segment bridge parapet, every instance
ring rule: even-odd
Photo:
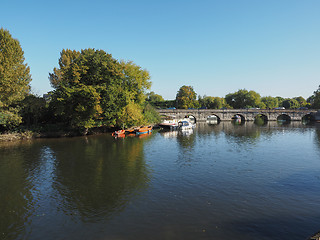
[[[270,121],[276,121],[280,115],[287,115],[293,121],[301,121],[304,116],[308,115],[315,116],[317,110],[311,110],[289,109],[159,109],[157,110],[160,115],[173,116],[177,118],[183,118],[186,116],[192,116],[198,121],[206,121],[209,115],[213,115],[217,116],[221,121],[230,121],[234,115],[239,115],[243,117],[247,121],[253,121],[259,115],[264,115]]]

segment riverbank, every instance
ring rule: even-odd
[[[39,129],[35,130],[28,130],[24,129],[19,132],[9,132],[0,134],[0,142],[10,142],[24,140],[29,140],[39,138],[57,138],[72,137],[76,137],[90,135],[96,135],[106,133],[111,133],[119,129],[112,127],[96,127],[98,128],[93,128],[87,131],[81,131],[73,129],[67,129],[59,128],[52,130],[47,131],[47,128],[44,132],[42,128],[39,132]],[[136,128],[138,127],[132,127],[132,129]],[[153,126],[155,125],[151,124],[149,125]]]
[[[9,142],[11,141],[26,140],[34,138],[38,137],[37,136],[37,134],[30,132],[25,132],[21,133],[8,133],[0,134],[0,142],[4,142],[8,141]]]

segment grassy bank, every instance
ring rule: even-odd
[[[39,134],[34,133],[30,131],[26,131],[28,132],[16,133],[17,132],[12,133],[8,133],[0,134],[0,142],[6,141],[10,141],[25,140],[34,138],[39,137]]]

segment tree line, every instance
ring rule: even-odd
[[[49,81],[54,90],[47,94],[45,98],[32,94],[30,85],[31,79],[30,68],[25,62],[24,54],[18,40],[13,38],[8,30],[1,28],[0,33],[0,132],[11,131],[32,127],[39,131],[75,130],[86,135],[90,129],[101,128],[122,128],[159,122],[160,118],[155,108],[207,108],[211,109],[230,108],[275,108],[279,107],[292,108],[320,108],[320,87],[306,100],[302,97],[291,98],[271,97],[272,96],[262,97],[258,93],[244,89],[228,94],[224,98],[208,96],[198,96],[192,86],[182,86],[178,91],[175,100],[164,100],[162,96],[153,92],[147,92],[151,86],[150,75],[148,71],[130,61],[119,61],[104,51],[89,48],[79,51],[67,49],[62,49],[58,62],[59,66],[49,74]]]
[[[196,93],[193,87],[184,85],[177,92],[175,100],[164,100],[162,96],[153,92],[150,92],[147,99],[151,104],[157,108],[171,108],[188,109],[193,108],[216,109],[244,109],[249,108],[272,109],[278,108],[293,109],[320,109],[320,85],[313,95],[306,99],[301,96],[292,98],[275,97],[269,96],[261,97],[261,95],[253,90],[249,91],[245,89],[241,89],[233,93],[228,93],[225,97],[201,96]]]
[[[16,129],[23,126],[47,127],[54,131],[58,129],[73,129],[85,134],[92,128],[113,127],[121,128],[158,122],[160,118],[155,110],[146,100],[146,92],[151,86],[150,76],[148,71],[130,61],[119,61],[103,50],[89,49],[84,49],[80,51],[65,49],[60,52],[59,67],[53,69],[49,76],[50,83],[54,90],[47,94],[47,99],[31,94],[30,89],[31,76],[30,69],[25,62],[24,55],[18,40],[13,38],[7,29],[0,28],[0,132]]]

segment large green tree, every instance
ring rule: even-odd
[[[12,37],[8,30],[1,28],[0,31],[0,125],[3,128],[8,128],[13,127],[17,125],[21,122],[21,118],[18,114],[18,110],[15,105],[20,101],[28,94],[30,90],[30,86],[29,84],[31,80],[30,70],[25,62],[24,53],[22,49],[18,40]]]
[[[254,91],[249,91],[245,89],[241,89],[236,92],[228,94],[227,94],[225,98],[227,103],[228,104],[232,107],[236,109],[244,108],[261,107],[261,95]]]
[[[311,98],[310,101],[312,101],[312,107],[316,109],[320,109],[320,84],[318,88],[316,91],[314,91],[313,97],[309,97]]]
[[[202,96],[204,97],[199,96],[199,100],[198,100],[201,107],[202,107],[210,109],[219,109],[227,105],[224,98],[216,97],[206,96]]]
[[[147,101],[151,103],[163,102],[164,100],[164,99],[161,95],[157,94],[152,91],[148,93],[147,94]]]
[[[261,100],[262,103],[264,103],[266,108],[270,109],[277,108],[278,106],[278,98],[270,96],[265,96],[267,97],[262,97]]]
[[[299,102],[295,99],[293,99],[287,98],[283,100],[282,105],[284,107],[287,109],[296,109],[300,107],[300,106]]]
[[[297,100],[299,104],[300,107],[304,107],[308,104],[307,103],[306,99],[305,99],[301,96],[297,97],[292,98],[296,100]]]
[[[148,72],[132,62],[120,62],[102,50],[88,49],[81,50],[81,52],[67,49],[62,51],[59,61],[59,68],[54,68],[53,72],[49,76],[50,82],[54,89],[51,103],[54,107],[56,114],[62,116],[62,119],[71,126],[82,129],[87,129],[98,126],[125,126],[139,123],[143,110],[142,106],[145,100],[145,90],[151,87],[150,76]]]
[[[193,108],[197,108],[199,105],[198,101],[196,100],[197,96],[197,95],[192,86],[187,86],[183,85],[179,90],[176,96],[177,107],[181,109]]]

